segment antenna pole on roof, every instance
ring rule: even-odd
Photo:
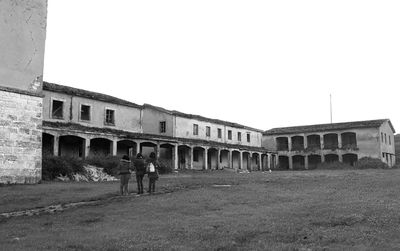
[[[330,93],[330,122],[332,125],[332,98]]]

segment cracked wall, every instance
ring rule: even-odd
[[[47,0],[1,0],[0,5],[0,86],[14,88],[35,93],[40,93],[42,79],[46,29]]]
[[[41,143],[42,139],[42,109],[43,105],[42,92],[42,81],[45,41],[46,29],[47,0],[0,0],[0,129],[0,183],[36,183],[41,179],[42,155]]]

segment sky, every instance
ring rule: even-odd
[[[390,118],[395,128],[400,131],[399,94],[397,90],[400,80],[400,1],[376,0],[337,0],[333,1],[307,0],[254,1],[250,0],[203,0],[199,1],[183,0],[140,1],[124,0],[71,0],[65,1],[49,0],[44,73],[44,81],[56,83],[107,94],[139,104],[147,103],[169,109],[238,123],[263,130],[278,127],[330,123],[330,94],[332,98],[332,118],[334,123],[351,121]]]

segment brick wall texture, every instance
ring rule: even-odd
[[[0,183],[37,183],[41,178],[42,152],[42,98],[33,96],[4,91],[0,91]]]

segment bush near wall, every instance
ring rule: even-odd
[[[315,169],[324,169],[328,170],[343,169],[353,169],[354,167],[345,163],[340,162],[336,161],[334,162],[325,162],[317,165]]]
[[[121,157],[119,156],[109,156],[99,155],[95,155],[89,157],[84,160],[84,163],[98,167],[104,168],[104,172],[110,175],[116,176],[118,173],[118,166],[120,162]]]
[[[355,167],[357,169],[387,169],[390,167],[385,163],[380,160],[381,159],[367,157],[363,157],[356,162]]]
[[[67,176],[72,179],[72,175],[76,173],[85,173],[84,166],[84,162],[80,159],[71,157],[45,155],[44,154],[42,161],[42,180],[53,180],[60,175]]]

